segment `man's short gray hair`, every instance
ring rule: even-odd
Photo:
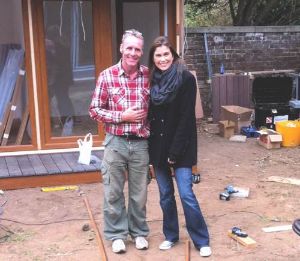
[[[126,37],[131,36],[133,36],[140,39],[144,41],[144,37],[143,37],[142,33],[134,29],[129,29],[131,30],[126,30],[123,35],[122,38],[122,44],[126,38]]]

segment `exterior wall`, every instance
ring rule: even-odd
[[[220,72],[220,65],[223,63],[226,72],[247,72],[277,70],[293,70],[300,71],[300,26],[282,26],[278,27],[212,27],[192,29],[188,29],[186,34],[187,38],[184,57],[189,69],[196,70],[201,93],[205,116],[211,116],[211,87],[209,83],[209,71],[211,71],[211,75]],[[206,53],[210,55],[211,69],[209,70],[206,57]],[[205,34],[207,41],[207,48],[205,48]]]

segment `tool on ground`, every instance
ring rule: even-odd
[[[234,186],[230,185],[229,184],[226,188],[225,186],[225,190],[230,194],[236,193],[239,192]]]
[[[230,194],[226,191],[223,192],[219,194],[219,199],[222,200],[229,201],[230,199]]]
[[[237,227],[233,227],[232,230],[232,234],[236,235],[240,237],[246,237],[249,235],[247,233],[243,231],[239,228]]]
[[[200,174],[192,174],[192,181],[194,184],[198,184],[199,183],[201,179]]]
[[[234,187],[235,186],[229,185],[225,187],[225,191],[219,194],[219,198],[220,200],[224,200],[229,201],[230,199],[231,194],[240,192]]]
[[[256,245],[256,241],[252,239],[252,238],[248,236],[247,237],[243,237],[237,236],[235,233],[234,235],[230,229],[228,232],[228,236],[233,239],[240,243],[241,244],[249,248],[251,247],[255,247]]]
[[[87,196],[81,190],[80,194],[83,198],[88,212],[91,223],[92,226],[96,235],[97,240],[100,252],[101,257],[101,261],[107,261],[107,257],[102,238],[97,226],[97,225],[93,216],[90,206]]]
[[[55,187],[45,187],[41,188],[41,191],[46,192],[60,191],[69,190],[77,190],[79,189],[78,186],[59,186]]]

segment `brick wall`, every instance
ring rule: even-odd
[[[223,63],[226,72],[235,72],[240,71],[245,72],[278,70],[293,70],[300,71],[300,26],[273,26],[271,27],[212,27],[189,29],[186,30],[186,42],[185,46],[184,57],[189,69],[196,71],[201,93],[202,100],[205,116],[211,116],[211,88],[209,82],[209,76],[220,72],[220,65]],[[206,58],[208,53],[211,66],[209,68]],[[205,46],[205,41],[207,44],[207,49]]]

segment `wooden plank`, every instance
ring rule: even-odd
[[[245,237],[240,237],[234,234],[230,231],[228,231],[228,236],[233,239],[240,243],[241,244],[249,248],[257,246],[256,245],[256,241],[254,240],[250,237],[249,236]]]
[[[243,85],[241,86],[242,90],[241,88],[241,94],[242,98],[241,105],[239,106],[245,107],[249,107],[250,102],[249,97],[249,77],[247,76],[242,76],[243,80]]]
[[[196,82],[197,89],[196,98],[195,111],[196,119],[200,119],[203,118],[204,115],[203,110],[202,103],[201,99],[200,88],[198,84],[197,78],[196,71],[192,71],[190,72],[194,75]]]
[[[220,107],[224,105],[228,105],[227,102],[227,85],[226,87],[227,81],[227,76],[223,75],[224,76],[220,76],[220,84],[219,95]],[[219,107],[219,111],[220,113],[220,109]]]
[[[233,94],[234,85],[233,87],[234,77],[235,79],[234,75],[229,75],[227,76],[226,77],[226,94],[227,92],[226,103],[228,105],[233,105],[234,99],[234,92]]]
[[[233,104],[231,105],[238,105],[239,103],[239,78],[237,75],[235,78],[234,76],[233,83]]]
[[[213,119],[214,123],[218,122],[220,118],[220,101],[219,97],[220,87],[220,77],[214,76],[212,78],[212,111]]]
[[[12,156],[8,157],[5,157],[5,162],[6,160],[7,167],[9,174],[10,177],[21,176],[22,176],[22,172],[20,168],[17,160],[16,157]]]
[[[10,101],[8,104],[7,102],[7,106],[4,113],[3,118],[3,120],[4,121],[0,122],[0,142],[2,141],[3,135],[7,122],[11,108],[12,104]]]
[[[29,109],[27,105],[25,109],[25,110],[22,116],[22,119],[20,127],[18,131],[17,137],[16,140],[15,145],[20,145],[22,142],[24,134],[29,118]]]
[[[292,225],[281,225],[283,226],[278,226],[268,227],[262,228],[263,231],[268,233],[273,232],[278,232],[283,231],[292,230]]]
[[[9,190],[27,188],[38,187],[51,186],[72,185],[85,184],[102,182],[102,176],[97,172],[86,172],[84,173],[71,173],[64,175],[58,174],[60,175],[51,174],[53,175],[31,176],[23,177],[5,178],[1,179],[1,190]]]
[[[28,155],[28,158],[31,163],[35,173],[35,175],[39,175],[48,174],[48,172],[46,168],[44,166],[40,158],[39,159],[39,155]]]
[[[56,165],[52,158],[49,154],[42,154],[44,155],[39,155],[40,159],[42,162],[44,166],[47,170],[48,174],[56,174],[61,173],[61,172],[57,166]]]
[[[10,106],[10,110],[8,119],[6,124],[5,129],[1,143],[1,146],[6,146],[9,138],[10,132],[14,118],[16,113],[18,101],[20,96],[22,84],[24,76],[24,71],[20,70],[18,75],[12,99],[11,101],[12,105]]]
[[[0,178],[7,177],[9,177],[9,174],[7,166],[5,159],[5,157],[0,157]],[[2,190],[1,186],[0,187]]]
[[[238,76],[238,104],[236,105],[241,106],[242,106],[243,102],[243,91],[242,89],[244,81],[242,80],[244,80],[242,75],[238,75],[237,78]]]
[[[276,182],[288,184],[296,185],[300,186],[300,179],[292,178],[283,177],[277,176],[271,176],[267,178],[266,181],[272,182]]]
[[[58,167],[61,173],[71,173],[72,171],[72,169],[67,162],[63,157],[63,154],[61,153],[53,153],[55,154],[50,154],[57,167]]]
[[[20,156],[16,157],[17,160],[21,170],[23,176],[30,176],[35,175],[35,172],[33,167],[29,159],[28,160],[28,156]]]

